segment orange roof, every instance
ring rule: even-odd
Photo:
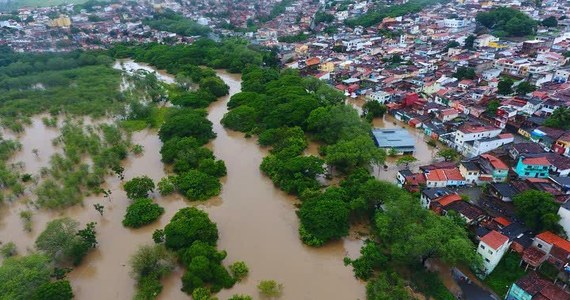
[[[488,154],[482,154],[481,157],[482,157],[490,162],[492,166],[496,169],[508,169],[508,166],[501,160],[492,155]]]
[[[453,180],[460,181],[464,180],[464,178],[461,174],[459,170],[460,169],[454,168],[456,169],[445,169],[444,172],[448,180]]]
[[[426,176],[427,180],[430,181],[446,181],[447,179],[447,178],[444,171],[440,169],[434,169],[436,170],[431,170]]]
[[[438,202],[444,207],[454,202],[462,200],[459,194],[451,194],[443,197],[436,202]]]
[[[306,65],[309,66],[316,65],[320,63],[320,58],[316,57],[313,57],[306,60]]]
[[[508,242],[508,237],[502,234],[497,231],[493,230],[481,238],[481,241],[490,247],[496,250],[502,245]]]
[[[505,139],[510,138],[514,138],[514,136],[512,134],[508,133],[502,133],[504,134],[499,134],[499,137]]]
[[[554,245],[570,253],[570,242],[551,232],[547,231],[542,233],[536,236],[536,237],[549,244]]]
[[[505,227],[511,224],[511,222],[505,218],[503,217],[497,217],[493,219],[495,220],[494,221],[501,225]]]
[[[550,165],[549,161],[544,157],[537,157],[533,158],[525,158],[521,161],[526,165],[540,165],[544,166],[546,165]]]

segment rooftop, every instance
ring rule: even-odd
[[[493,230],[481,238],[481,241],[490,247],[496,250],[501,246],[507,242],[508,242],[508,237],[498,232],[498,231]]]
[[[413,137],[404,129],[379,129],[377,128],[372,130],[373,135],[377,146],[381,148],[391,149],[392,148],[405,148],[413,150],[415,149],[415,141]]]

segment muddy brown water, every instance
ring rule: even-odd
[[[344,266],[342,260],[345,255],[356,257],[362,244],[361,240],[352,236],[318,249],[307,247],[300,242],[298,235],[298,220],[295,214],[296,199],[278,190],[259,169],[260,162],[267,152],[259,147],[254,139],[247,139],[241,134],[224,129],[219,121],[227,110],[228,96],[220,99],[209,108],[209,118],[213,123],[217,138],[209,144],[217,157],[225,161],[229,175],[222,180],[223,188],[220,196],[203,203],[191,203],[178,196],[161,197],[157,194],[153,195],[156,201],[166,209],[160,220],[143,228],[133,230],[122,227],[121,221],[129,203],[117,177],[109,176],[105,187],[112,191],[111,199],[95,196],[86,197],[83,206],[77,206],[58,212],[38,210],[25,204],[25,198],[17,202],[4,204],[0,209],[0,242],[16,242],[20,255],[32,250],[34,241],[49,221],[57,217],[68,216],[85,224],[89,222],[97,222],[98,247],[86,257],[84,262],[68,275],[77,299],[131,299],[135,292],[135,282],[129,275],[128,259],[141,245],[152,244],[152,232],[156,229],[163,228],[179,209],[193,205],[205,210],[217,224],[220,233],[219,248],[227,250],[226,264],[241,260],[246,262],[250,269],[250,276],[230,289],[221,291],[218,295],[220,299],[226,299],[236,293],[253,295],[254,299],[260,298],[255,287],[260,280],[273,279],[284,285],[283,299],[365,299],[364,283],[354,278],[351,268]],[[144,146],[144,153],[139,156],[130,156],[125,163],[125,180],[145,174],[157,181],[165,175],[164,166],[160,160],[161,143],[155,131],[144,130],[133,134],[132,142]],[[58,149],[45,150],[52,135],[45,134],[52,129],[42,127],[41,118],[34,118],[33,125],[19,138],[24,150],[14,158],[25,162],[27,171],[35,173],[49,160],[46,155],[55,153]],[[183,270],[179,269],[163,281],[164,287],[159,299],[188,299],[189,296],[180,291]],[[220,71],[218,75],[230,86],[230,95],[240,91],[241,77]],[[31,233],[24,232],[19,213],[28,209],[33,209],[33,229]],[[105,208],[103,217],[92,207],[96,203],[104,204]],[[39,159],[30,153],[33,148],[39,149]]]

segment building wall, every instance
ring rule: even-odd
[[[548,172],[549,167],[547,166],[527,165],[522,162],[522,158],[519,158],[519,160],[517,163],[515,170],[518,176],[525,178],[547,178],[549,175],[549,170]]]
[[[486,275],[490,274],[498,264],[508,248],[509,243],[504,244],[496,250],[492,248],[483,242],[481,241],[478,246],[477,251],[483,258],[483,263]]]
[[[510,289],[509,290],[507,295],[505,299],[508,300],[531,300],[533,296],[529,294],[521,288],[515,284],[513,283]]]
[[[566,233],[567,236],[570,236],[570,211],[562,206],[559,208],[558,215],[559,215],[561,219],[560,219],[559,223],[563,228]]]

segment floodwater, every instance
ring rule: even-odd
[[[416,152],[413,156],[418,160],[408,165],[408,167],[413,171],[417,171],[418,167],[424,165],[437,161],[436,154],[438,150],[437,148],[429,146],[426,142],[428,138],[422,133],[421,129],[415,129],[402,122],[397,120],[391,115],[386,114],[381,118],[377,118],[373,120],[372,126],[375,128],[382,128],[391,129],[395,128],[404,129],[415,139]],[[398,156],[394,157],[387,157],[386,161],[387,169],[382,166],[374,166],[373,171],[373,175],[379,179],[394,182],[396,181],[397,172],[406,167],[396,165],[396,161],[402,156]],[[362,107],[365,102],[365,100],[361,98],[349,99],[346,101],[355,108],[360,114],[362,111]]]
[[[169,84],[175,83],[175,77],[169,74],[162,70],[157,70],[153,67],[147,64],[139,62],[135,62],[134,60],[130,59],[121,59],[117,60],[113,66],[114,69],[121,70],[127,73],[127,74],[132,75],[135,71],[140,70],[144,70],[155,74],[158,80],[162,81]]]
[[[122,182],[115,176],[108,176],[105,188],[113,191],[110,199],[99,196],[87,196],[82,206],[77,206],[58,212],[38,210],[28,204],[25,197],[13,203],[6,203],[0,207],[0,242],[15,242],[21,255],[33,249],[33,243],[48,221],[58,217],[67,216],[79,221],[83,225],[89,222],[96,222],[98,247],[86,257],[83,263],[68,275],[77,299],[128,299],[133,297],[135,290],[135,282],[129,275],[128,259],[141,245],[152,244],[152,232],[156,229],[163,228],[179,209],[193,205],[205,210],[218,225],[220,234],[219,249],[227,250],[228,256],[223,263],[229,264],[235,261],[245,261],[250,269],[250,276],[230,289],[221,291],[218,295],[223,300],[237,293],[251,295],[258,299],[256,286],[259,281],[269,279],[275,280],[284,285],[283,299],[365,299],[364,283],[354,278],[351,268],[343,265],[343,256],[356,257],[363,242],[357,237],[353,236],[317,249],[304,246],[298,238],[298,220],[295,214],[296,199],[280,191],[259,169],[260,162],[267,152],[258,146],[255,139],[247,139],[241,134],[224,129],[219,122],[226,111],[228,96],[220,99],[209,108],[209,118],[213,123],[217,138],[209,144],[217,157],[226,163],[228,176],[222,179],[223,188],[220,196],[201,203],[190,202],[177,195],[166,197],[154,194],[155,201],[165,208],[165,212],[157,222],[139,229],[125,229],[121,223],[129,202],[122,188]],[[146,174],[156,182],[165,175],[164,166],[160,160],[161,143],[155,131],[144,130],[133,134],[132,142],[144,146],[144,153],[139,156],[131,155],[125,162],[125,180]],[[54,129],[44,128],[40,117],[18,138],[23,145],[23,151],[14,160],[22,160],[26,166],[26,170],[36,175],[40,168],[57,149],[44,150],[51,146],[49,131]],[[188,299],[189,296],[180,291],[182,270],[178,267],[173,274],[164,280],[164,288],[159,299]],[[239,92],[241,81],[239,76],[218,72],[219,76],[226,81],[232,94]],[[19,214],[24,210],[34,211],[32,233],[25,232]],[[104,205],[104,216],[100,215],[92,206],[96,203]],[[39,149],[39,157],[30,154],[31,149]],[[128,62],[132,69],[138,68],[135,62]]]

